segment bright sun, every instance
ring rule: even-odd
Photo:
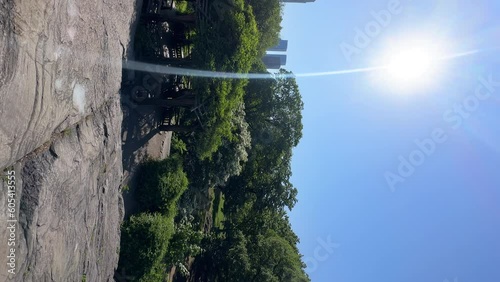
[[[377,75],[377,81],[382,82],[388,87],[399,92],[412,92],[422,90],[427,87],[439,82],[439,76],[442,72],[443,68],[445,49],[437,40],[426,40],[413,38],[403,40],[391,41],[384,50],[382,55],[378,56],[378,65],[382,66],[382,70]]]
[[[387,69],[388,72],[391,77],[400,81],[404,81],[409,82],[422,78],[427,73],[432,70],[433,62],[435,59],[431,53],[426,50],[415,47],[415,48],[406,50],[402,50],[396,54],[392,54],[388,62]]]

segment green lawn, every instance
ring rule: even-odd
[[[222,192],[218,191],[216,196],[214,200],[213,209],[213,225],[221,230],[224,226],[223,221],[224,223],[225,217],[223,211],[224,204],[225,200],[225,198]]]

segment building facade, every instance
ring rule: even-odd
[[[273,47],[268,49],[267,51],[282,52],[286,52],[288,47],[288,40],[283,40],[281,38],[279,44]]]
[[[279,69],[283,66],[286,65],[287,56],[283,54],[266,54],[262,60],[264,64],[265,64],[267,69]]]

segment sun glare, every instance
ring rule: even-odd
[[[406,50],[401,50],[399,53],[393,54],[389,61],[387,66],[387,70],[391,77],[400,81],[410,81],[419,79],[432,70],[432,66],[434,59],[432,54],[426,50],[424,50],[417,48]]]
[[[442,59],[445,53],[444,45],[435,40],[412,39],[391,41],[384,49],[384,50],[377,60],[379,65],[383,66],[376,79],[387,87],[400,92],[414,92],[420,90],[439,82],[439,75],[443,70],[445,60]]]

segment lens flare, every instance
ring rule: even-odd
[[[267,73],[236,73],[212,71],[182,68],[148,63],[131,60],[125,60],[122,65],[124,69],[147,72],[171,75],[179,75],[197,77],[231,79],[275,79],[279,74]],[[286,75],[283,77],[309,77],[334,76],[374,72],[383,73],[389,70],[395,73],[401,73],[395,70],[404,69],[407,67],[396,60],[392,63],[382,64],[378,66],[358,68],[338,70],[319,72],[301,73]],[[483,51],[480,50],[474,50],[440,57],[434,60],[449,60],[473,55]],[[429,62],[425,63],[426,59],[424,55],[421,55],[420,60],[407,59],[414,62],[413,66],[420,64],[420,69],[424,69],[428,67],[425,65],[430,63]],[[423,56],[425,60],[421,60]],[[409,58],[406,55],[404,57]]]
[[[414,93],[431,87],[440,82],[443,74],[445,74],[446,66],[446,57],[455,58],[460,54],[448,55],[450,51],[449,45],[442,40],[434,38],[428,38],[416,35],[412,36],[403,37],[388,41],[386,45],[377,57],[377,61],[386,65],[385,70],[379,73],[374,79],[376,83],[387,89],[401,94]]]

